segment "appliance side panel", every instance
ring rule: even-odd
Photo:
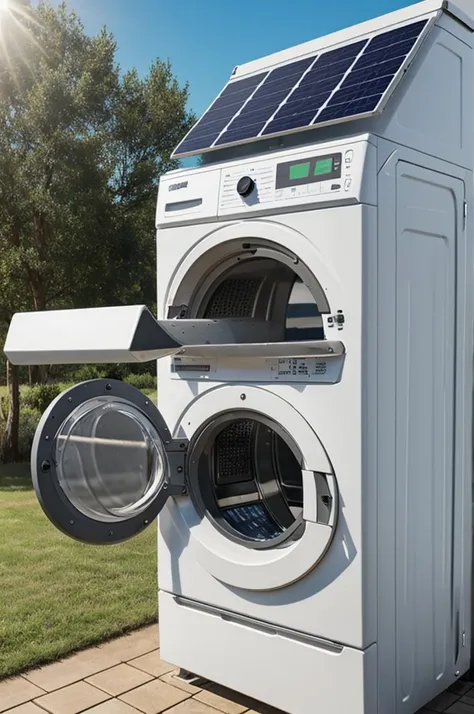
[[[395,439],[395,534],[397,712],[411,713],[450,683],[453,671],[452,662],[453,655],[452,568],[453,496],[455,476],[454,451],[455,355],[456,320],[456,243],[459,205],[463,199],[463,184],[441,175],[400,161],[397,166],[395,345],[396,366]],[[452,187],[460,185],[459,196]]]
[[[426,39],[417,57],[408,69],[396,93],[380,117],[375,120],[372,131],[379,136],[401,145],[467,168],[471,168],[474,149],[472,140],[473,86],[472,77],[473,71],[472,32],[443,15]],[[453,28],[458,35],[453,34]]]
[[[373,633],[374,642],[377,640],[377,555],[379,547],[377,522],[378,516],[377,508],[378,444],[377,438],[378,434],[378,311],[378,225],[379,213],[375,207],[364,206],[362,209],[363,221],[362,256],[362,279],[360,289],[362,294],[361,345],[361,429],[362,451],[361,480],[361,505],[363,530],[362,575],[364,622],[368,632]]]

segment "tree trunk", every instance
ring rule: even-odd
[[[47,367],[43,365],[34,365],[30,367],[30,384],[45,384],[47,381]]]
[[[7,381],[9,401],[8,415],[1,445],[1,455],[3,463],[9,463],[18,461],[20,456],[19,451],[19,387],[18,367],[7,361]]]
[[[28,276],[33,296],[34,308],[37,311],[44,311],[46,308],[46,304],[45,287],[43,277],[37,272],[30,269]],[[29,376],[32,384],[44,384],[47,380],[47,370],[46,366],[40,366],[34,365],[30,367]],[[42,235],[43,227],[40,231],[40,221],[35,219],[35,234]]]

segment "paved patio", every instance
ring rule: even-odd
[[[279,714],[275,710],[211,683],[201,681],[198,686],[176,679],[177,670],[160,658],[158,627],[151,626],[99,646],[91,648],[56,663],[32,670],[20,676],[0,681],[0,714],[81,714],[159,714],[165,711],[169,714],[270,714]],[[459,682],[419,713],[442,712],[449,714],[474,714],[474,684]]]

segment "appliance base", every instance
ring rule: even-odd
[[[291,714],[307,714],[312,708],[309,699],[313,697],[318,709],[326,714],[340,714],[345,711],[354,714],[377,714],[377,652],[375,643],[364,651],[336,645],[327,648],[294,638],[285,636],[268,625],[256,622],[252,625],[232,620],[232,615],[223,612],[221,615],[201,610],[180,602],[171,594],[160,591],[160,646],[163,659],[181,668]]]

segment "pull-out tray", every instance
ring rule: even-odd
[[[6,356],[13,364],[24,365],[146,362],[170,355],[206,358],[242,358],[335,357],[344,353],[343,343],[321,340],[298,342],[284,342],[284,330],[277,323],[245,318],[187,320],[180,319],[158,321],[144,305],[135,306],[18,313],[12,319],[4,349]]]

